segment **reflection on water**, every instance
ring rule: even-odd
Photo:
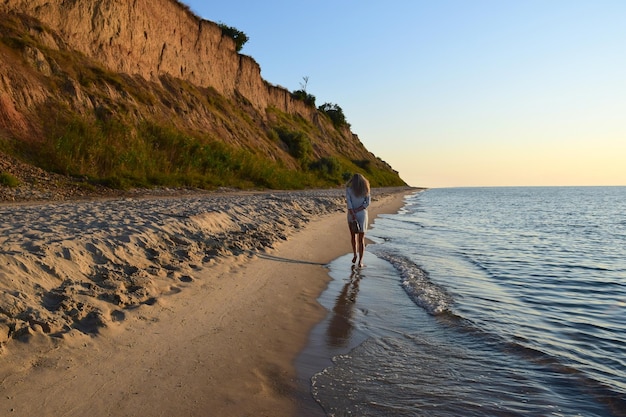
[[[300,354],[296,360],[300,393],[298,400],[298,415],[309,417],[326,417],[327,415],[321,406],[311,394],[311,387],[312,377],[317,373],[333,365],[332,358],[345,354],[359,345],[368,337],[359,328],[359,324],[362,320],[363,310],[359,305],[367,300],[367,285],[369,281],[368,270],[373,271],[370,264],[367,269],[361,269],[351,264],[351,253],[333,261],[330,275],[334,278],[329,284],[328,288],[318,300],[328,311],[327,317],[311,330],[309,344]]]
[[[355,306],[361,278],[360,269],[353,265],[350,278],[337,297],[327,329],[327,342],[330,347],[347,347],[354,328],[354,318]]]

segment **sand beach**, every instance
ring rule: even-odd
[[[294,359],[306,344],[309,330],[327,314],[316,300],[329,281],[326,264],[351,250],[345,222],[343,189],[289,192],[217,192],[176,196],[146,196],[39,203],[0,204],[0,414],[9,416],[296,416],[299,402],[308,395],[295,381]],[[396,213],[411,188],[373,189],[370,222],[380,213]]]

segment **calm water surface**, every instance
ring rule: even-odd
[[[313,331],[310,345],[299,361],[300,371],[311,378],[313,397],[327,416],[626,416],[626,187],[481,188],[431,189],[408,197],[401,213],[380,217],[367,235],[376,242],[367,247],[366,268],[353,270],[349,254],[331,262],[332,282],[319,301],[329,310],[328,318]],[[316,361],[317,370],[301,365],[313,354],[328,357],[327,363]]]

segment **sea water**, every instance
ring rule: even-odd
[[[405,206],[398,214],[380,216],[367,234],[375,243],[367,245],[364,268],[353,268],[350,253],[330,263],[332,282],[319,300],[328,310],[328,318],[313,330],[310,344],[298,363],[307,362],[307,355],[328,356],[327,362],[317,360],[317,369],[299,367],[310,378],[311,392],[322,415],[343,416],[626,416],[626,187],[433,188],[407,197]]]

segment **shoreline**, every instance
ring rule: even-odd
[[[295,415],[301,394],[295,380],[294,358],[306,345],[310,331],[327,313],[316,301],[330,280],[325,265],[351,248],[345,225],[342,190],[334,190],[327,195],[317,192],[255,194],[251,201],[235,195],[218,210],[209,203],[196,214],[185,200],[177,212],[135,213],[137,200],[123,201],[138,218],[128,219],[128,213],[117,213],[114,226],[101,222],[116,212],[106,204],[87,203],[88,210],[72,214],[78,203],[55,203],[51,216],[42,219],[40,231],[24,224],[20,236],[4,236],[2,257],[16,262],[13,269],[0,268],[2,314],[14,308],[14,319],[28,324],[10,339],[4,336],[0,358],[0,410],[22,416],[50,415],[206,415],[207,410],[216,415]],[[413,188],[405,187],[375,194],[370,213],[370,222],[380,213],[396,212]],[[100,269],[97,282],[58,286],[71,278],[65,268],[72,263],[75,273],[93,269],[94,260]],[[94,304],[81,320],[85,326],[72,327],[51,313],[66,305],[68,318],[89,303]],[[45,308],[29,317],[23,316],[27,302],[36,303],[38,291],[27,292],[35,279]],[[222,246],[194,248],[191,237],[219,240]],[[151,265],[137,263],[149,248],[156,259]],[[173,242],[171,247],[156,247],[153,239],[165,237]],[[20,265],[31,272],[29,279],[12,276]],[[90,287],[112,287],[119,291],[89,294]],[[66,223],[80,215],[78,237]],[[18,232],[9,218],[0,224],[0,230]],[[153,277],[135,273],[140,270],[154,271]],[[125,245],[110,243],[113,235]],[[83,218],[91,211],[93,224]],[[126,269],[111,267],[126,262]],[[67,217],[54,217],[59,210]],[[248,208],[240,203],[255,203]]]
[[[311,384],[310,378],[316,373],[321,371],[332,364],[332,358],[325,356],[326,349],[322,347],[324,337],[316,333],[316,329],[328,316],[331,312],[318,303],[322,310],[322,316],[314,323],[310,323],[306,338],[306,343],[295,356],[293,362],[297,375],[299,391],[297,413],[292,416],[305,417],[326,417],[325,413],[321,407],[315,400],[310,392]],[[410,189],[403,193],[388,196],[382,201],[373,202],[368,211],[368,231],[378,216],[385,214],[396,214],[405,204],[405,197],[417,191],[417,189]],[[346,229],[344,234],[340,233],[341,238],[345,241],[345,249],[337,251],[325,261],[326,265],[342,256],[352,252],[349,241],[349,235]],[[316,302],[328,288],[332,279],[326,266],[323,286],[315,298]],[[332,228],[347,229],[345,214],[335,219]],[[367,258],[375,255],[367,253],[367,246],[365,252],[365,268],[367,268]],[[370,243],[366,236],[366,245]]]

